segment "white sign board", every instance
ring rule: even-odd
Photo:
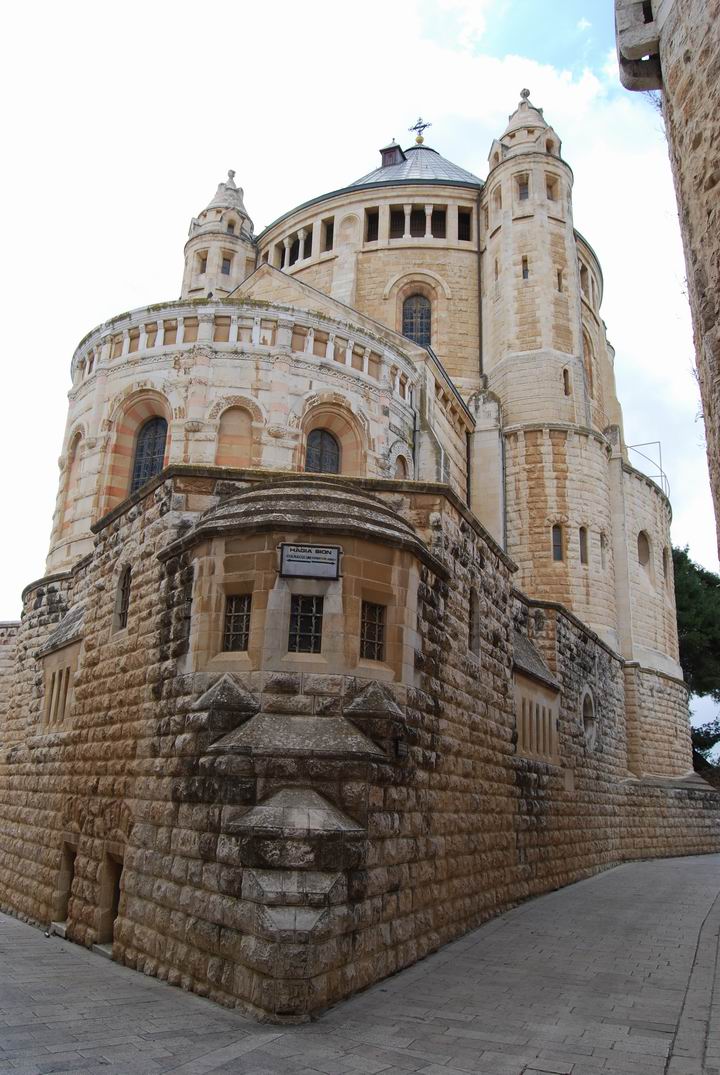
[[[335,579],[339,578],[339,561],[341,549],[339,546],[325,546],[282,543],[280,571],[281,576]]]

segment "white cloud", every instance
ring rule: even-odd
[[[590,21],[583,17],[578,21],[577,25],[577,29],[582,32],[584,32],[592,28],[592,24]]]
[[[257,230],[295,204],[352,180],[376,165],[378,148],[393,137],[409,143],[408,129],[419,113],[433,121],[427,141],[454,161],[484,176],[489,147],[526,85],[564,141],[563,150],[575,173],[575,222],[597,251],[605,271],[604,315],[617,350],[616,369],[631,443],[661,437],[673,488],[676,544],[689,542],[695,559],[714,567],[713,529],[703,449],[697,445],[696,394],[691,376],[692,340],[682,284],[684,272],[666,150],[656,117],[643,97],[622,92],[612,63],[576,75],[515,54],[498,59],[470,51],[494,16],[491,4],[447,0],[442,11],[464,26],[462,42],[425,33],[420,3],[368,1],[349,31],[343,24],[343,8],[330,0],[242,6],[220,0],[201,34],[210,51],[198,45],[198,8],[187,1],[149,4],[128,0],[120,17],[116,8],[79,1],[69,14],[56,4],[11,8],[6,33],[18,46],[0,72],[6,102],[4,153],[13,166],[0,174],[6,256],[0,266],[0,286],[5,299],[0,447],[6,463],[0,618],[17,615],[21,585],[42,575],[54,505],[72,350],[94,325],[120,311],[178,296],[188,220],[205,205],[229,167],[235,167]],[[217,47],[225,51],[220,66],[212,58]]]

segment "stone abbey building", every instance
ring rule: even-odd
[[[490,151],[488,178],[483,181],[423,143],[384,146],[379,166],[355,182],[288,211],[257,237],[232,173],[190,226],[181,298],[126,313],[88,333],[73,355],[69,410],[46,576],[25,587],[22,620],[2,625],[0,731],[0,905],[86,945],[111,946],[114,959],[220,1001],[278,1020],[299,1020],[414,961],[511,904],[630,858],[718,851],[720,796],[692,774],[687,701],[678,661],[667,495],[629,463],[601,306],[603,274],[591,246],[573,227],[572,176],[557,135],[526,92]]]

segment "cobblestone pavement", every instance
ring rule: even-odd
[[[439,1075],[598,1075],[720,1075],[720,986],[717,961],[720,926],[720,855],[629,864],[527,903],[496,919],[406,971],[335,1007],[315,1023],[291,1028],[262,1025],[132,971],[0,914],[0,1072],[24,1075],[59,1072],[99,1075],[241,1073],[252,1075],[369,1073]]]

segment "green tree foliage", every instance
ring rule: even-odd
[[[673,556],[680,656],[680,662],[686,681],[691,693],[702,696],[710,695],[720,703],[720,577],[691,561],[686,546],[684,549],[672,548]]]

